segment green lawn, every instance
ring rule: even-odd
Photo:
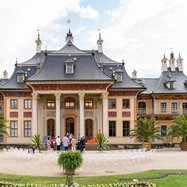
[[[125,178],[147,177],[158,175],[161,172],[178,172],[183,170],[151,170],[151,171],[136,173],[125,175],[101,176],[103,177],[80,177],[76,176],[74,177],[74,181],[78,183],[83,185],[94,184],[99,184],[103,183],[104,184],[113,183],[117,183],[121,182],[120,179]],[[27,184],[27,183],[34,184],[41,184],[45,185],[50,184],[60,184],[64,183],[65,179],[65,176],[59,177],[42,177],[26,176],[12,175],[0,173],[0,178],[10,178],[21,179],[17,181],[11,181],[12,183]],[[165,178],[157,180],[149,180],[147,181],[152,182],[156,184],[160,187],[187,187],[187,175],[172,175],[174,176],[169,176]]]

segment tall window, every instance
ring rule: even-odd
[[[161,127],[161,137],[166,137],[167,133],[167,126],[165,125],[161,125],[160,129]]]
[[[109,136],[111,137],[115,137],[116,135],[116,121],[109,121]]]
[[[130,122],[128,121],[123,121],[123,136],[129,136],[130,128]]]
[[[53,99],[48,99],[47,102],[47,108],[50,109],[54,109],[55,107],[55,100]]]
[[[75,108],[75,100],[72,98],[69,98],[65,99],[65,108],[67,109],[71,109]]]
[[[130,108],[130,103],[129,99],[123,99],[123,108]]]
[[[24,108],[27,109],[31,109],[31,100],[30,99],[26,99],[25,101],[24,99]]]
[[[24,121],[24,136],[27,137],[31,137],[31,121]]]
[[[93,100],[91,99],[86,99],[85,102],[85,109],[92,109],[93,107]]]
[[[17,121],[11,121],[10,124],[10,136],[13,137],[17,137],[18,135],[18,125]]]
[[[18,107],[18,100],[16,99],[11,99],[10,102],[10,108],[13,109],[17,109]]]
[[[181,104],[183,105],[182,106],[183,114],[187,114],[187,103],[185,102]]]
[[[109,109],[115,109],[116,107],[116,99],[109,99]]]
[[[177,102],[172,102],[171,105],[171,110],[173,111],[177,111],[178,109],[178,107]]]
[[[161,102],[163,103],[160,103],[161,112],[164,113],[166,112],[167,107],[166,102]]]
[[[25,79],[24,74],[17,74],[17,83],[23,83],[24,81],[24,77]]]

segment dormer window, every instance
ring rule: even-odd
[[[74,72],[74,60],[73,60],[70,58],[66,60],[65,63],[65,73],[68,74],[73,74]]]
[[[122,82],[122,73],[117,73],[119,74],[115,73],[115,80],[118,82]]]
[[[175,89],[175,81],[168,81],[163,84],[169,89]]]
[[[17,83],[23,83],[25,79],[25,73],[22,69],[18,69],[20,70],[17,70],[16,75],[17,73]]]
[[[66,67],[66,74],[73,74],[74,73],[73,69],[73,65],[67,64]]]
[[[23,83],[24,81],[24,74],[17,74],[17,83]]]

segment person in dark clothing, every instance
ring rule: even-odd
[[[86,141],[83,135],[80,140],[80,152],[82,153],[85,149],[85,145]]]

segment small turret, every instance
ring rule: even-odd
[[[162,60],[161,59],[162,65],[161,69],[162,73],[163,71],[167,71],[167,60],[169,60],[165,57],[165,53]]]
[[[175,71],[175,62],[174,53],[171,51],[169,63],[169,67],[171,68],[171,71]]]
[[[73,36],[70,30],[70,28],[67,34],[65,39],[67,43],[68,42],[70,41],[73,42]]]
[[[3,79],[8,79],[8,74],[6,70],[3,72]]]
[[[180,54],[179,52],[179,56],[177,60],[177,66],[179,71],[183,71],[183,60],[180,55]]]
[[[99,39],[97,41],[98,48],[98,52],[102,53],[103,51],[103,41],[101,37],[100,28],[99,30]]]
[[[137,72],[134,68],[134,71],[132,73],[132,79],[137,79]]]
[[[38,31],[38,37],[36,41],[35,40],[36,44],[36,53],[40,53],[41,51],[42,41],[40,39],[39,29]]]

